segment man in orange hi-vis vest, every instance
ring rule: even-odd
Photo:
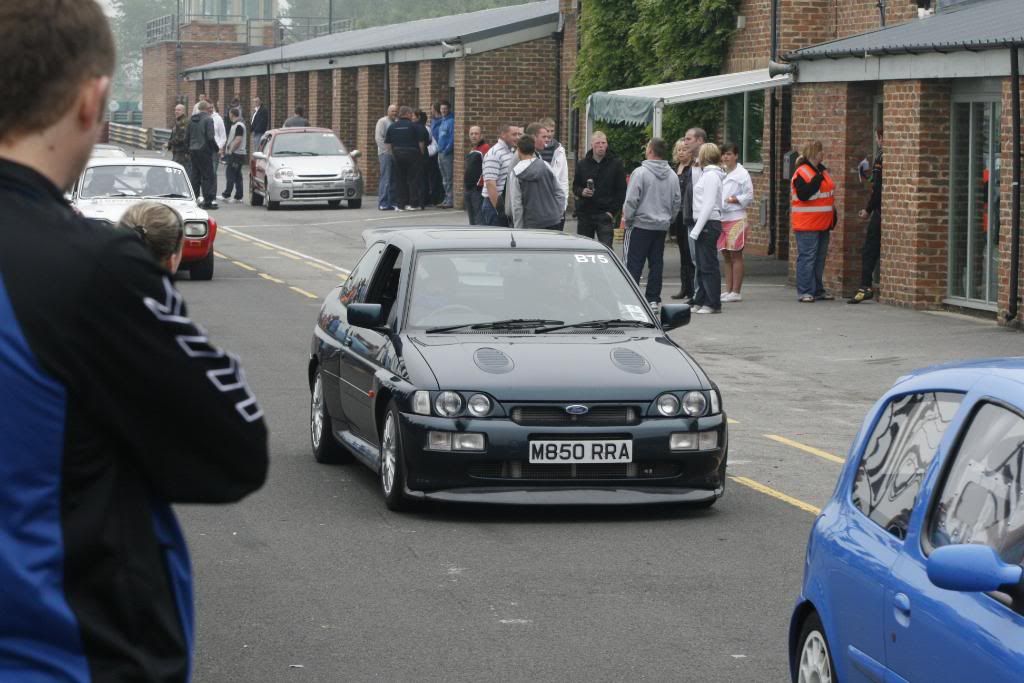
[[[808,303],[821,299],[831,300],[835,298],[824,289],[822,278],[830,237],[830,231],[835,225],[834,193],[836,185],[823,164],[823,149],[820,141],[811,141],[802,148],[791,183],[791,223],[795,233],[798,251],[796,270],[798,301]]]

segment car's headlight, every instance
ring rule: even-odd
[[[416,414],[425,415],[431,415],[430,396],[428,391],[419,390],[419,391],[414,392],[412,399],[413,410]]]
[[[463,399],[458,393],[451,391],[442,391],[436,397],[434,403],[435,410],[439,415],[447,417],[455,417],[461,412],[463,404]]]
[[[684,413],[689,416],[694,417],[703,415],[707,407],[707,400],[703,392],[697,391],[691,391],[684,394],[682,404]]]
[[[184,228],[184,236],[192,238],[199,238],[205,236],[208,230],[208,224],[204,221],[190,221],[185,223]]]
[[[659,414],[666,417],[674,416],[679,413],[680,404],[679,400],[674,394],[664,394],[659,396],[656,402],[656,406]]]
[[[473,394],[468,401],[468,409],[471,414],[477,417],[483,417],[489,414],[492,406],[491,401],[488,397],[482,394]]]
[[[294,173],[292,169],[286,168],[281,168],[274,171],[274,178],[278,180],[292,179],[294,177]]]

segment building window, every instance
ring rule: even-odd
[[[741,148],[740,162],[749,169],[759,170],[762,166],[762,152],[764,121],[764,91],[755,91],[726,97],[725,133],[726,141],[735,143]]]

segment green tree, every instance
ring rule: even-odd
[[[582,109],[589,93],[716,75],[721,70],[735,22],[739,0],[584,0],[580,22],[581,44],[577,71],[572,83],[575,102]],[[670,143],[683,134],[686,128],[698,126],[712,132],[718,129],[722,110],[721,101],[706,100],[666,108],[663,123],[663,135]],[[610,145],[632,165],[641,162],[643,142],[651,135],[651,128],[602,124],[601,128],[608,133]]]
[[[116,99],[136,100],[141,98],[142,50],[146,41],[146,26],[148,21],[162,16],[175,14],[177,10],[177,0],[111,0],[110,5],[113,12],[111,25],[117,48],[118,62],[113,83],[113,94]]]

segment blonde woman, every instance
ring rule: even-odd
[[[693,294],[695,269],[690,249],[689,230],[693,228],[692,209],[692,176],[691,172],[692,158],[687,143],[681,137],[674,145],[672,156],[680,186],[681,198],[681,207],[674,220],[671,229],[676,238],[680,256],[680,276],[681,284],[679,292],[672,295],[672,299],[682,299],[688,303]]]
[[[746,208],[753,202],[753,187],[751,177],[744,167],[738,162],[739,148],[736,143],[726,142],[722,148],[722,167],[726,174],[723,185],[722,233],[719,238],[717,248],[721,252],[725,271],[726,292],[722,297],[722,302],[738,302],[742,300],[741,291],[744,274],[743,250],[745,245],[747,222]]]
[[[182,255],[184,231],[183,221],[179,213],[172,208],[157,202],[139,202],[126,210],[122,216],[118,227],[131,230],[138,234],[158,264],[172,275],[177,271]]]
[[[696,223],[688,234],[694,241],[696,260],[696,290],[693,300],[693,313],[702,314],[721,313],[721,274],[718,260],[717,245],[722,229],[722,190],[725,172],[719,165],[721,161],[721,151],[714,143],[705,143],[700,146],[697,160],[702,172],[693,189],[693,213]]]

